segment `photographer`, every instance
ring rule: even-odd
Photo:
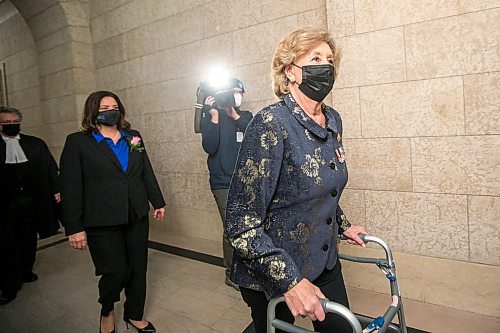
[[[215,93],[207,97],[202,110],[201,127],[203,149],[208,153],[208,165],[210,176],[210,185],[224,226],[225,228],[225,220],[226,204],[229,186],[234,169],[240,145],[243,139],[243,135],[246,128],[252,118],[252,114],[248,111],[243,111],[239,109],[245,89],[242,82],[235,78],[229,80],[229,86],[232,91],[232,95],[229,103],[227,98],[217,98],[223,94],[227,95],[228,91]],[[223,235],[223,249],[224,265],[226,269],[226,274],[225,283],[238,290],[238,286],[231,282],[229,278],[233,250],[225,235]]]

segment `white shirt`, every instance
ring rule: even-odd
[[[28,160],[23,150],[19,143],[20,138],[19,134],[14,137],[9,137],[2,134],[2,138],[6,144],[6,157],[5,164],[14,164],[27,162]]]

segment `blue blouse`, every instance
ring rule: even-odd
[[[324,104],[323,109],[327,125],[324,129],[305,113],[289,93],[283,100],[260,111],[248,126],[240,150],[228,197],[226,221],[226,233],[235,250],[231,275],[231,279],[240,286],[264,292],[270,298],[283,294],[298,283],[303,278],[313,281],[325,268],[333,269],[337,261],[337,238],[339,227],[341,232],[350,226],[338,204],[340,197],[348,178],[342,145],[342,124],[339,113]]]
[[[120,131],[121,137],[115,145],[112,139],[104,137],[100,132],[96,133],[94,132],[92,133],[98,144],[102,142],[101,141],[105,140],[107,144],[111,149],[119,161],[121,165],[124,172],[128,171],[127,170],[129,158],[129,150],[130,150],[128,142],[128,137],[130,137],[130,134],[124,131]]]

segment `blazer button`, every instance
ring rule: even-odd
[[[326,243],[322,248],[322,249],[324,252],[328,251],[329,247]]]
[[[331,192],[331,196],[333,197],[336,197],[338,193],[336,189],[335,189]]]
[[[327,224],[330,225],[333,223],[333,219],[332,218],[328,218],[327,220]]]
[[[336,166],[335,162],[331,162],[330,164],[330,168],[333,170],[336,170]]]

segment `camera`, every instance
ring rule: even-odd
[[[234,98],[234,91],[232,86],[229,81],[223,85],[221,85],[214,87],[205,82],[202,82],[199,87],[197,93],[197,104],[203,104],[208,96],[213,96],[215,99],[215,103],[213,106],[217,108],[225,109],[236,106],[236,102]]]
[[[201,133],[201,125],[202,111],[205,101],[208,96],[213,96],[215,99],[215,104],[213,105],[215,108],[226,109],[233,107],[239,106],[235,98],[234,88],[239,88],[244,92],[244,87],[242,82],[236,78],[232,78],[226,82],[220,83],[215,86],[209,82],[201,82],[197,90],[197,101],[195,105],[194,129],[195,133]],[[239,101],[241,104],[241,97]]]
[[[228,109],[236,106],[236,102],[234,98],[234,91],[228,86],[218,87],[218,89],[213,87],[206,82],[202,82],[198,88],[196,92],[196,100],[194,112],[194,133],[201,133],[201,124],[202,110],[206,100],[208,96],[213,96],[215,99],[215,103],[212,105],[216,108],[224,109]]]

